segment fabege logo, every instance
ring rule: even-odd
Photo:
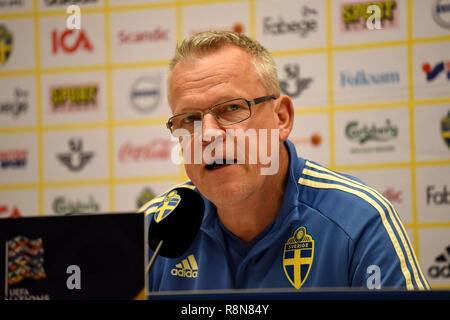
[[[11,54],[11,53],[13,46],[13,37],[11,32],[7,29],[5,25],[0,25],[0,66],[6,64],[7,61]]]
[[[388,201],[394,203],[401,203],[403,202],[403,198],[402,197],[403,191],[399,190],[398,191],[391,187],[382,192],[383,197],[385,197]]]
[[[81,29],[80,30],[74,29],[66,29],[60,33],[58,33],[58,30],[52,30],[52,52],[54,55],[58,54],[61,50],[67,54],[71,54],[78,50],[81,46],[81,49],[90,52],[94,51],[94,48],[86,34],[85,30]]]
[[[436,79],[438,75],[444,71],[446,72],[446,76],[449,81],[450,79],[450,61],[441,61],[434,65],[434,67],[431,67],[430,63],[426,62],[422,65],[422,69],[426,75],[426,79],[428,82],[432,81]]]
[[[15,119],[23,113],[25,113],[28,109],[28,99],[29,91],[16,87],[13,94],[13,100],[7,101],[0,101],[0,117],[8,114],[13,116],[11,117]]]
[[[305,38],[312,33],[317,31],[319,22],[316,18],[318,14],[318,10],[307,6],[303,6],[300,10],[300,19],[296,20],[286,21],[283,17],[279,16],[276,19],[272,17],[263,17],[263,34],[277,35],[292,34],[297,34],[300,38]]]

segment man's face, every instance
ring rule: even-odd
[[[248,53],[242,49],[234,46],[226,46],[218,51],[198,57],[186,63],[179,63],[174,67],[170,83],[170,104],[174,115],[189,111],[199,110],[206,111],[209,107],[225,101],[237,98],[244,98],[248,100],[272,94],[266,91],[255,72]],[[202,163],[195,164],[191,161],[185,164],[186,173],[203,195],[216,205],[237,203],[243,201],[261,190],[262,185],[268,181],[269,176],[261,175],[261,164],[249,164],[249,148],[247,139],[245,146],[245,163],[222,166],[211,168],[202,156]],[[203,119],[202,128],[204,133],[209,130],[214,130],[224,138],[223,143],[224,149],[229,137],[226,133],[227,129],[257,130],[266,129],[270,135],[270,129],[277,129],[277,118],[274,110],[277,100],[270,100],[252,107],[252,116],[243,122],[230,126],[220,126],[211,114],[206,114]],[[225,148],[220,156],[224,161],[229,160]],[[212,141],[202,141],[200,144],[204,150]],[[194,136],[182,139],[190,139],[190,146],[194,145],[194,139],[202,139]],[[237,156],[236,143],[234,143],[234,161]],[[271,150],[269,135],[266,150]],[[212,154],[213,158],[219,156]]]

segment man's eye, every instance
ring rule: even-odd
[[[240,106],[236,104],[231,104],[233,105],[228,105],[225,110],[225,111],[229,112],[230,111],[235,111],[241,108],[240,107]]]
[[[188,124],[192,123],[196,120],[198,120],[198,117],[193,115],[189,116],[188,116],[184,118],[182,122],[184,123],[182,124]]]

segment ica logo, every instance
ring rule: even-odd
[[[91,52],[94,50],[93,46],[86,34],[85,30],[81,29],[80,30],[70,29],[66,29],[59,33],[57,29],[52,31],[52,54],[58,54],[61,50],[65,53],[71,54],[79,49]]]

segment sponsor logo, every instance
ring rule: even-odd
[[[51,96],[50,111],[53,112],[78,111],[85,111],[94,110],[98,108],[97,97],[99,89],[97,85],[93,84],[86,84],[88,85],[66,86],[59,86],[50,88],[50,98]]]
[[[44,267],[44,250],[42,238],[32,239],[22,236],[17,236],[14,238],[6,242],[6,258],[7,274],[5,286],[5,300],[49,300],[50,298],[49,294],[41,294],[37,295],[32,293],[26,288],[14,287],[27,277],[34,280],[41,280],[47,277]]]
[[[64,215],[68,215],[86,213],[91,213],[100,212],[100,205],[95,199],[92,195],[89,195],[87,201],[83,201],[78,199],[74,200],[67,199],[62,196],[55,198],[52,205],[53,211],[57,214]]]
[[[143,112],[149,112],[155,109],[158,105],[161,99],[161,83],[162,81],[160,76],[146,76],[138,79],[132,86],[130,95],[130,99],[133,106],[137,110]]]
[[[189,32],[190,36],[193,36],[197,34],[206,31],[215,30],[232,31],[241,34],[244,32],[244,26],[242,23],[238,22],[237,22],[232,25],[221,28],[218,28],[217,26],[213,28],[209,28],[198,30],[192,30]]]
[[[24,0],[0,0],[0,9],[4,9],[18,7],[23,7],[24,5]]]
[[[354,87],[375,85],[394,84],[400,82],[400,74],[397,72],[387,72],[371,73],[367,73],[363,70],[358,70],[353,74],[349,71],[344,71],[340,72],[340,87]]]
[[[442,189],[441,191],[437,190],[435,185],[428,185],[426,189],[426,201],[427,205],[433,204],[438,206],[443,205],[450,205],[450,193],[447,189],[447,185],[443,185]]]
[[[450,60],[448,61],[443,61],[439,62],[432,67],[431,66],[428,62],[426,62],[422,65],[422,69],[426,75],[426,79],[428,82],[432,81],[437,78],[437,76],[441,73],[445,71],[447,79],[450,80]]]
[[[198,265],[196,260],[193,254],[191,254],[186,258],[184,259],[179,263],[175,265],[175,268],[171,269],[171,275],[174,276],[185,278],[197,278],[198,276]]]
[[[169,40],[169,29],[165,29],[158,27],[153,30],[137,31],[132,31],[120,30],[117,35],[119,40],[120,45],[128,44],[132,44],[146,42],[153,42],[160,41]]]
[[[371,5],[377,5],[380,10],[380,23],[382,29],[397,27],[398,23],[397,5],[397,1],[378,1],[374,2],[353,3],[341,5],[341,21],[342,31],[350,31],[371,30],[367,28],[367,20],[372,15],[371,11],[367,12],[367,8]]]
[[[10,218],[17,217],[22,217],[22,215],[17,207],[15,205],[12,209],[6,205],[0,205],[0,217]]]
[[[285,74],[285,78],[279,81],[280,87],[283,93],[288,95],[293,98],[300,96],[303,91],[308,88],[309,84],[312,82],[313,78],[300,78],[300,66],[297,64],[286,64],[283,69]]]
[[[345,130],[345,134],[348,139],[356,142],[363,145],[371,141],[375,142],[382,143],[388,142],[397,138],[398,136],[398,127],[392,124],[390,120],[386,118],[386,122],[384,125],[378,126],[374,123],[370,125],[364,124],[361,125],[358,121],[352,121],[347,124]],[[384,152],[390,152],[395,150],[395,145],[379,145],[374,147],[363,147],[351,148],[350,152],[356,154],[361,153]]]
[[[167,194],[164,198],[162,202],[157,207],[154,215],[154,219],[156,223],[158,223],[168,216],[170,213],[174,211],[181,201],[181,197],[178,194],[176,190],[174,190]]]
[[[81,29],[80,30],[74,29],[63,29],[65,30],[58,34],[58,30],[52,30],[52,53],[55,55],[62,51],[67,54],[72,54],[78,50],[81,46],[81,50],[92,52],[94,48],[86,34],[85,30]]]
[[[398,191],[391,187],[391,188],[386,189],[382,194],[384,197],[392,203],[399,203],[399,204],[403,202],[403,198],[402,197],[403,191],[399,190]]]
[[[6,150],[0,150],[0,167],[3,169],[8,169],[23,168],[27,165],[28,151],[25,149],[8,149]]]
[[[441,134],[444,141],[450,149],[450,111],[449,109],[447,116],[442,119],[441,122]]]
[[[5,25],[0,25],[0,66],[6,64],[7,61],[11,54],[13,47],[13,37],[11,32],[7,29]]]
[[[138,197],[137,200],[137,209],[141,208],[142,206],[156,197],[156,195],[151,188],[147,187],[142,192]]]
[[[76,172],[80,171],[90,162],[94,155],[94,152],[92,151],[87,152],[83,151],[83,143],[82,139],[78,138],[71,138],[68,143],[69,148],[69,152],[64,153],[60,153],[56,155],[57,159],[70,170]]]
[[[435,258],[435,264],[431,265],[429,269],[428,270],[428,276],[432,278],[450,278],[450,245],[445,249],[444,253],[441,254]]]
[[[0,117],[4,115],[11,115],[15,119],[28,110],[28,99],[29,91],[16,87],[13,93],[13,97],[12,101],[0,101]]]
[[[293,236],[288,239],[284,246],[283,259],[283,266],[285,274],[290,283],[298,290],[305,282],[310,272],[314,256],[314,246],[315,240],[313,240],[312,236],[307,233],[306,227],[302,226],[297,229],[293,232]]]
[[[277,35],[295,34],[302,38],[306,38],[308,36],[312,33],[318,31],[318,19],[317,21],[318,10],[314,8],[310,8],[307,6],[302,6],[300,10],[300,17],[298,20],[294,20],[286,21],[283,17],[279,16],[277,18],[271,17],[263,17],[263,34],[278,36]]]
[[[309,137],[298,137],[289,139],[294,143],[294,145],[297,147],[307,146],[318,147],[321,145],[322,141],[322,136],[318,133],[314,133]]]
[[[135,145],[130,141],[125,142],[120,148],[118,154],[118,158],[121,163],[128,162],[138,162],[149,161],[157,159],[161,160],[165,160],[169,159],[171,152],[170,146],[172,141],[169,139],[158,138],[143,145]]]
[[[45,0],[46,7],[47,6],[66,6],[69,4],[78,4],[76,5],[83,4],[89,4],[98,2],[98,0]]]
[[[450,29],[450,1],[446,0],[435,0],[432,6],[432,14],[433,18],[438,25],[444,28],[449,29]]]
[[[377,126],[374,122],[370,125],[365,124],[361,125],[358,121],[352,121],[347,124],[345,131],[346,136],[350,140],[354,140],[361,144],[364,144],[369,141],[385,142],[394,139],[398,136],[398,126],[392,125],[390,120],[386,119],[385,125]]]

